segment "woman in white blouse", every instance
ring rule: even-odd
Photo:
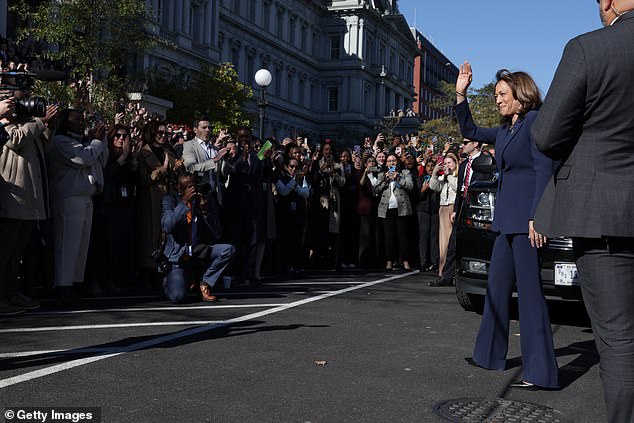
[[[439,276],[442,276],[443,268],[446,260],[448,244],[452,229],[451,217],[456,196],[457,191],[458,159],[453,153],[448,153],[445,157],[443,163],[440,163],[434,168],[430,182],[430,188],[435,191],[440,192],[439,227]],[[442,175],[438,174],[442,171]]]

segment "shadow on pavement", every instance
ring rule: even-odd
[[[6,371],[34,367],[49,366],[82,358],[110,354],[142,351],[146,350],[172,348],[209,340],[249,335],[257,333],[266,332],[294,330],[304,328],[318,328],[329,327],[324,325],[303,325],[299,324],[260,326],[263,322],[253,320],[245,322],[240,322],[218,327],[210,327],[209,330],[147,347],[135,348],[134,346],[156,338],[173,336],[191,329],[191,328],[166,334],[126,338],[118,341],[80,348],[21,357],[16,357],[0,359],[0,371]]]

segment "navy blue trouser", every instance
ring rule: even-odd
[[[542,291],[538,250],[531,246],[527,234],[497,234],[493,249],[483,317],[476,340],[473,357],[476,363],[486,368],[504,370],[506,366],[506,357],[508,349],[509,317],[510,302],[516,281],[517,283],[523,366],[523,380],[542,387],[558,388],[558,368],[555,356],[552,333],[547,305]]]
[[[180,264],[173,264],[173,269],[163,280],[163,288],[166,296],[172,303],[179,303],[184,301],[186,296],[193,269],[191,261]],[[210,263],[205,272],[201,280],[212,288],[230,262],[236,250],[231,244],[215,244],[210,250]]]

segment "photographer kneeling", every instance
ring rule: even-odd
[[[193,176],[189,174],[181,174],[178,179],[178,194],[166,194],[162,200],[162,213],[161,222],[163,231],[167,236],[164,253],[164,261],[160,263],[165,276],[163,283],[164,292],[167,298],[174,303],[179,303],[184,301],[189,283],[195,277],[204,270],[200,287],[203,301],[216,301],[216,297],[211,293],[211,289],[220,277],[235,253],[235,247],[229,244],[211,244],[218,236],[218,216],[213,215],[213,207],[207,207],[208,203],[206,196],[198,192]]]

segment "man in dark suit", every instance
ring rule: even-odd
[[[535,216],[535,229],[550,236],[569,236],[573,238],[577,269],[585,302],[591,319],[596,345],[601,357],[600,370],[609,422],[634,422],[634,224],[634,63],[634,0],[599,0],[601,19],[606,27],[574,38],[567,45],[544,104],[531,130],[538,149],[551,157],[562,161],[544,195]]]
[[[10,58],[8,52],[8,48],[7,41],[5,40],[0,39],[0,62],[2,63],[2,67],[8,67],[8,62],[9,64]]]
[[[236,277],[257,283],[258,278],[257,263],[258,231],[262,230],[260,217],[263,205],[264,180],[263,176],[271,171],[271,160],[261,161],[256,153],[252,148],[252,136],[249,128],[243,127],[238,130],[236,135],[238,146],[235,150],[230,152],[229,157],[223,165],[223,172],[229,179],[225,197],[223,209],[224,217],[223,221],[226,229],[226,239],[237,248],[237,255],[232,270]]]
[[[460,215],[467,196],[469,186],[476,181],[490,179],[490,175],[477,172],[472,169],[473,160],[480,156],[482,143],[481,143],[464,138],[463,143],[463,154],[467,155],[467,159],[463,160],[459,165],[458,178],[458,191],[454,205],[454,209],[452,219],[453,226],[449,241],[446,259],[442,276],[438,279],[428,284],[430,286],[449,286],[453,285],[453,280],[456,268],[456,247],[457,227]]]

